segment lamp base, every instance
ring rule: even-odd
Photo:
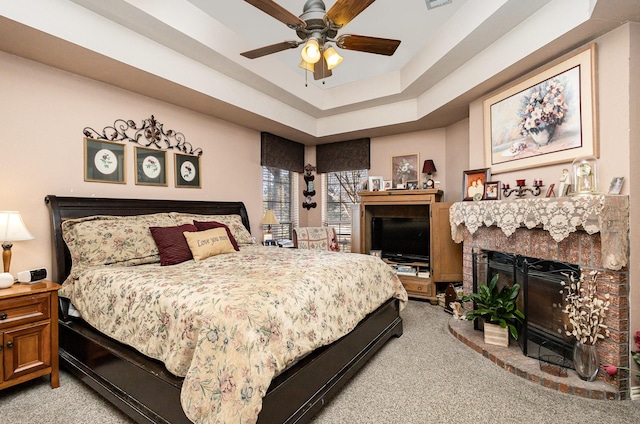
[[[15,281],[13,275],[7,272],[2,272],[4,273],[0,273],[0,289],[3,288],[7,288],[11,287],[14,283]]]

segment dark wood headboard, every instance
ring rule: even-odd
[[[71,265],[71,259],[69,251],[62,237],[61,224],[64,220],[97,215],[111,215],[126,216],[165,212],[188,212],[197,214],[218,215],[235,214],[240,215],[243,223],[250,233],[250,226],[247,211],[243,202],[201,201],[190,201],[147,199],[128,199],[85,197],[62,197],[54,195],[46,195],[45,202],[49,207],[52,224],[52,270],[51,277],[54,282],[62,283],[70,273]]]

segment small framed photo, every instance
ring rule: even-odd
[[[369,191],[383,191],[384,188],[383,183],[384,179],[380,176],[370,176],[369,179]]]
[[[370,255],[375,256],[381,258],[382,256],[382,250],[371,250],[369,251]]]
[[[181,188],[201,188],[200,157],[175,153],[175,186]]]
[[[546,195],[544,196],[548,198],[552,197],[555,197],[555,193],[554,188],[555,188],[555,184],[551,184],[548,189]]]
[[[125,184],[125,145],[108,141],[85,138],[84,150],[84,180],[88,182],[100,182]]]
[[[485,184],[490,178],[490,168],[483,168],[481,169],[469,170],[463,171],[463,185],[462,189],[463,195],[463,201],[481,200],[484,198],[485,188]]]
[[[610,185],[608,194],[615,195],[616,195],[620,194],[624,179],[624,177],[614,177],[611,182]]]
[[[414,190],[418,189],[418,181],[408,181],[406,184],[406,189],[410,190]]]
[[[393,188],[392,181],[393,180],[384,180],[383,183],[383,190],[389,190]]]
[[[139,147],[135,147],[135,185],[144,185],[167,186],[166,151],[160,151]]]
[[[501,197],[501,181],[487,181],[484,185],[485,187],[484,200],[499,200]]]

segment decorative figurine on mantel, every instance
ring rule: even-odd
[[[569,195],[568,194],[571,190],[571,186],[569,170],[565,167],[562,171],[562,174],[559,181],[558,197],[561,197]]]

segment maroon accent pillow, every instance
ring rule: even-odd
[[[211,229],[223,227],[226,231],[228,235],[230,241],[236,251],[240,250],[237,242],[227,225],[217,222],[213,221],[205,222],[197,221],[193,220],[194,224],[197,227],[198,231],[203,231]]]
[[[194,225],[190,224],[182,224],[184,225],[165,227],[150,227],[149,229],[159,251],[161,266],[178,264],[194,258],[186,240],[183,234],[185,232],[197,232],[198,228]]]

